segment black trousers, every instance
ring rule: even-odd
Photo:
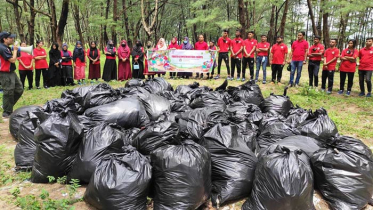
[[[218,75],[220,75],[221,69],[222,60],[224,60],[225,64],[226,64],[228,76],[230,75],[230,70],[229,63],[228,52],[221,52],[220,54],[219,52],[218,61]]]
[[[334,79],[334,75],[335,71],[333,71],[323,70],[322,73],[322,84],[321,88],[324,89],[326,88],[326,81],[328,78],[328,91],[332,91]]]
[[[47,87],[48,83],[48,77],[49,79],[48,73],[48,69],[38,69],[34,70],[36,71],[35,79],[36,87],[40,87],[40,77],[42,73],[43,79],[43,86],[46,87]]]
[[[29,89],[32,89],[33,87],[33,71],[29,70],[23,70],[19,71],[20,78],[23,86],[23,90],[25,86],[25,82],[26,76],[29,84]]]
[[[321,61],[317,61],[309,60],[308,68],[309,78],[309,86],[313,86],[313,84],[316,88],[318,85],[318,75]],[[314,80],[314,84],[313,82]]]
[[[280,64],[272,64],[271,68],[272,70],[272,82],[274,82],[275,84],[276,78],[278,82],[281,82],[283,68],[284,66]]]
[[[235,69],[236,67],[237,69],[237,77],[240,77],[241,71],[241,58],[235,58],[231,57],[231,62],[232,68],[231,73],[231,77],[234,77]]]
[[[247,58],[244,57],[243,60],[242,74],[242,78],[245,78],[247,65],[249,67],[250,73],[250,79],[252,80],[254,77],[254,58],[249,57]]]
[[[368,71],[366,70],[359,70],[359,81],[360,89],[362,93],[365,93],[364,80],[367,84],[367,87],[368,93],[371,93],[372,89],[372,81],[371,83],[372,74],[373,70]]]
[[[341,70],[340,75],[340,90],[344,90],[345,80],[346,80],[346,76],[348,76],[348,80],[347,91],[351,91],[353,84],[354,72],[342,72]]]

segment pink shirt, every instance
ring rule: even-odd
[[[307,41],[305,40],[300,41],[296,40],[297,41],[294,41],[291,48],[292,50],[292,61],[305,61],[305,54],[309,48],[309,45]]]

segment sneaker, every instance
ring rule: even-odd
[[[50,88],[48,86],[44,86],[45,90],[46,89]]]
[[[366,97],[372,97],[370,92],[368,93],[367,93]]]
[[[236,77],[238,78],[235,80],[240,81],[241,80],[240,77]]]
[[[10,117],[10,113],[6,112],[3,112],[2,117],[5,118],[9,118]]]
[[[350,96],[351,92],[352,91],[347,91],[346,94],[346,96]]]
[[[37,87],[37,89],[42,89],[39,87]]]
[[[342,95],[344,92],[344,90],[339,90],[338,93],[340,95]]]
[[[300,86],[297,84],[295,84],[295,87],[298,88]]]
[[[215,80],[220,79],[220,75],[216,75],[218,76],[214,77]]]
[[[245,78],[241,78],[243,79],[240,81],[245,82],[246,81]]]
[[[321,89],[321,92],[325,92],[325,89]]]
[[[83,83],[79,82],[78,81],[78,85],[81,85]]]
[[[174,79],[174,77],[172,76],[168,79]]]
[[[328,90],[328,91],[325,93],[330,94],[333,92]]]
[[[365,96],[365,93],[362,92],[358,95],[361,96]]]
[[[266,81],[263,81],[262,84],[266,84]]]
[[[227,78],[227,80],[230,80],[231,79],[229,75]]]

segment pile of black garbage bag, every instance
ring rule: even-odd
[[[264,98],[258,85],[250,81],[237,87],[228,87],[227,80],[215,90],[195,83],[174,88],[162,77],[151,80],[131,80],[123,87],[115,89],[106,84],[82,87],[64,91],[59,99],[48,101],[43,107],[28,106],[17,109],[11,116],[9,126],[10,131],[18,143],[14,153],[16,170],[31,170],[31,181],[35,183],[48,183],[48,176],[60,177],[65,176],[69,179],[79,179],[82,184],[88,184],[84,200],[98,209],[147,209],[150,204],[155,209],[193,209],[202,208],[210,203],[217,208],[245,199],[242,209],[285,210],[314,209],[313,198],[314,190],[319,190],[332,209],[361,209],[370,202],[373,194],[373,156],[371,150],[360,140],[339,134],[336,126],[323,108],[314,111],[295,106],[286,94],[286,88],[282,95],[273,94]]]

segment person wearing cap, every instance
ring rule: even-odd
[[[309,58],[308,70],[309,76],[309,85],[311,88],[313,87],[317,88],[318,86],[318,77],[319,69],[322,58],[322,56],[324,52],[324,47],[320,42],[321,37],[319,36],[315,36],[314,39],[314,43],[309,49],[308,55],[307,55]]]
[[[281,84],[282,73],[286,60],[285,60],[287,56],[288,52],[288,47],[283,42],[283,36],[278,36],[276,40],[277,43],[271,48],[270,55],[270,61],[272,72],[272,79],[271,84],[274,84],[277,80],[278,84]]]
[[[2,113],[3,118],[7,118],[11,115],[14,106],[22,95],[23,93],[23,86],[20,80],[15,72],[16,68],[15,63],[17,59],[18,50],[18,46],[13,46],[13,50],[9,46],[13,44],[14,42],[15,35],[8,32],[1,32],[0,35],[0,82],[3,88],[3,115]]]

